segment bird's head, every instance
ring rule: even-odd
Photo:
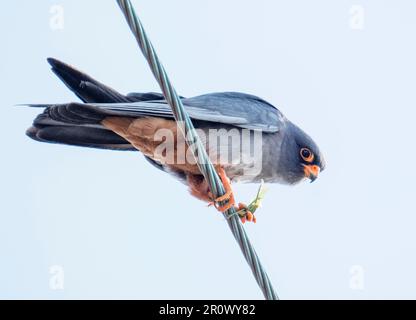
[[[279,173],[287,184],[295,184],[305,179],[309,179],[312,182],[316,180],[320,172],[325,169],[325,161],[316,143],[303,131],[291,122],[288,122],[282,144],[281,155],[279,163]]]

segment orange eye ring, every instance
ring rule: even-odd
[[[311,163],[314,159],[314,154],[307,148],[303,148],[300,150],[300,154],[303,160],[309,163]]]

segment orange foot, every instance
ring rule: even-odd
[[[233,192],[231,187],[230,180],[227,176],[225,170],[221,167],[217,168],[217,172],[223,184],[225,190],[225,194],[215,199],[211,204],[215,206],[217,210],[223,213],[233,207],[238,211],[240,211],[239,215],[241,219],[242,223],[248,221],[256,223],[256,219],[252,212],[250,212],[245,204],[241,203],[237,206],[235,204],[235,200]],[[223,203],[221,202],[227,202],[224,204],[220,205],[217,203]]]
[[[218,211],[223,212],[227,211],[229,209],[234,206],[235,206],[235,200],[233,192],[231,187],[230,180],[227,176],[225,170],[221,167],[217,168],[217,172],[223,184],[225,190],[225,194],[213,200],[212,204],[215,206]],[[226,202],[225,204],[219,205],[219,203],[224,203],[222,202]]]
[[[237,211],[243,224],[247,221],[251,222],[256,223],[256,218],[252,212],[248,209],[248,206],[242,203],[239,203],[238,207],[236,207],[236,211]],[[239,213],[240,212],[242,213]]]

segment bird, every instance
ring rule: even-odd
[[[306,180],[315,181],[326,165],[323,155],[318,146],[310,136],[284,116],[282,112],[270,103],[254,95],[237,92],[215,92],[188,98],[179,96],[192,121],[225,188],[225,194],[217,199],[213,196],[208,183],[199,170],[197,160],[190,151],[191,145],[186,143],[184,132],[174,118],[173,112],[162,94],[155,92],[122,94],[72,66],[53,58],[47,58],[52,71],[82,102],[51,104],[29,104],[29,106],[43,109],[26,132],[27,136],[37,141],[83,147],[125,151],[139,151],[155,167],[170,174],[188,186],[191,195],[217,208],[222,213],[233,207],[246,210],[246,214],[241,216],[242,220],[257,221],[253,215],[243,203],[236,204],[231,183],[238,182],[255,183],[260,181],[290,185],[294,185]],[[179,154],[185,154],[179,162]],[[236,135],[239,139],[233,140]]]

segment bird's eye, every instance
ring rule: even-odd
[[[300,150],[300,154],[303,160],[310,163],[311,162],[314,160],[314,154],[307,148],[303,148]]]

